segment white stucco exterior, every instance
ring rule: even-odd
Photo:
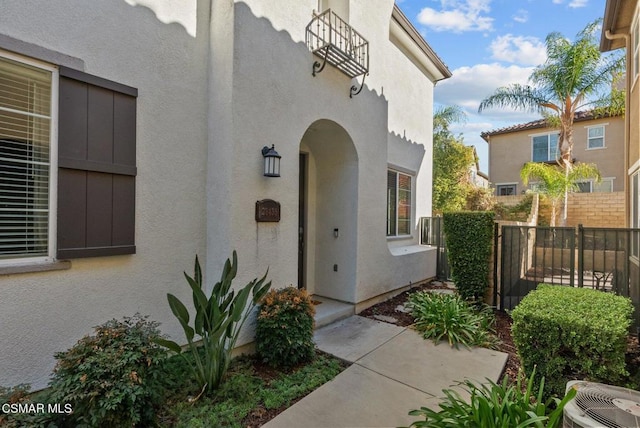
[[[355,82],[328,64],[315,78],[311,73],[314,57],[305,44],[305,28],[318,4],[317,0],[280,0],[277,7],[262,0],[124,0],[110,1],[58,0],[53,1],[11,0],[3,2],[0,17],[0,48],[84,71],[137,88],[136,255],[71,260],[69,270],[0,275],[0,386],[29,382],[37,388],[45,386],[54,363],[53,353],[66,349],[102,322],[139,312],[161,322],[163,332],[180,341],[184,337],[165,300],[168,291],[190,302],[182,271],[191,272],[195,253],[204,261],[207,284],[215,283],[225,259],[236,249],[239,256],[238,287],[268,270],[275,288],[298,283],[299,154],[307,155],[306,177],[305,284],[311,293],[355,304],[435,275],[435,250],[418,245],[418,219],[431,214],[433,86],[437,80],[447,77],[392,17],[394,0],[378,0],[374,9],[367,0],[340,0],[350,24],[370,42],[370,64],[365,89],[351,100],[348,89]],[[391,167],[412,175],[412,236],[390,240],[385,234],[387,169]],[[254,217],[255,201],[269,198],[281,203],[281,222],[257,223]],[[273,144],[282,157],[281,178],[262,177],[262,146]],[[251,341],[250,329],[241,342]]]

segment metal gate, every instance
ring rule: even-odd
[[[501,226],[499,243],[500,247],[496,253],[500,256],[498,274],[494,276],[500,284],[496,284],[498,307],[504,310],[511,310],[532,290],[540,283],[578,287],[587,287],[606,292],[612,292],[632,299],[635,309],[634,324],[638,326],[638,318],[640,306],[640,280],[638,276],[637,251],[640,229],[594,228],[585,228],[580,225],[576,228],[557,227]]]
[[[420,228],[421,234],[420,241],[421,245],[429,245],[437,247],[437,265],[436,274],[438,279],[442,281],[446,281],[451,279],[451,274],[448,259],[448,254],[444,234],[443,217],[424,217],[420,219]]]

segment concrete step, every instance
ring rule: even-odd
[[[312,295],[312,300],[320,303],[315,305],[316,314],[315,315],[315,328],[318,329],[332,323],[349,317],[355,314],[355,305],[342,302],[316,295]]]

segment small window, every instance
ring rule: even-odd
[[[542,162],[553,161],[558,158],[558,140],[559,136],[556,132],[552,134],[540,135],[532,137],[532,162]]]
[[[592,180],[587,180],[576,183],[577,188],[577,192],[582,193],[605,193],[613,191],[613,178],[607,178],[603,179],[599,183]]]
[[[497,185],[496,192],[498,196],[504,196],[515,195],[516,193],[516,184],[511,184],[507,185]]]
[[[578,193],[591,193],[592,191],[592,182],[590,181],[583,181],[585,182],[580,182],[576,183]]]
[[[588,127],[588,139],[587,148],[590,149],[605,148],[604,139],[604,126],[597,126],[593,127]]]
[[[411,215],[412,207],[411,203],[412,197],[411,193],[412,185],[412,176],[391,170],[388,170],[387,199],[387,236],[411,235]]]

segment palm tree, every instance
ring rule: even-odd
[[[589,179],[593,179],[597,182],[601,182],[601,175],[597,168],[594,164],[575,163],[568,173],[561,166],[532,162],[527,162],[520,171],[521,178],[525,186],[532,180],[538,180],[537,187],[537,192],[547,195],[551,202],[551,217],[550,226],[554,227],[556,223],[556,212],[560,202],[570,191],[574,191],[578,189],[577,183]],[[564,209],[563,224],[566,219],[566,203],[564,203]]]
[[[556,162],[565,169],[565,175],[569,174],[572,168],[573,128],[575,114],[578,110],[597,108],[598,114],[619,113],[619,105],[612,96],[611,83],[624,69],[624,58],[621,54],[604,56],[600,53],[596,37],[601,20],[596,20],[580,32],[573,43],[557,32],[550,33],[545,40],[547,56],[546,62],[535,69],[529,78],[531,85],[513,84],[509,86],[498,88],[495,93],[481,101],[478,112],[494,107],[510,107],[542,114],[552,126],[559,127],[558,150],[560,157]],[[602,106],[611,106],[608,110]],[[565,207],[567,195],[565,192]],[[564,218],[566,222],[566,208]]]

